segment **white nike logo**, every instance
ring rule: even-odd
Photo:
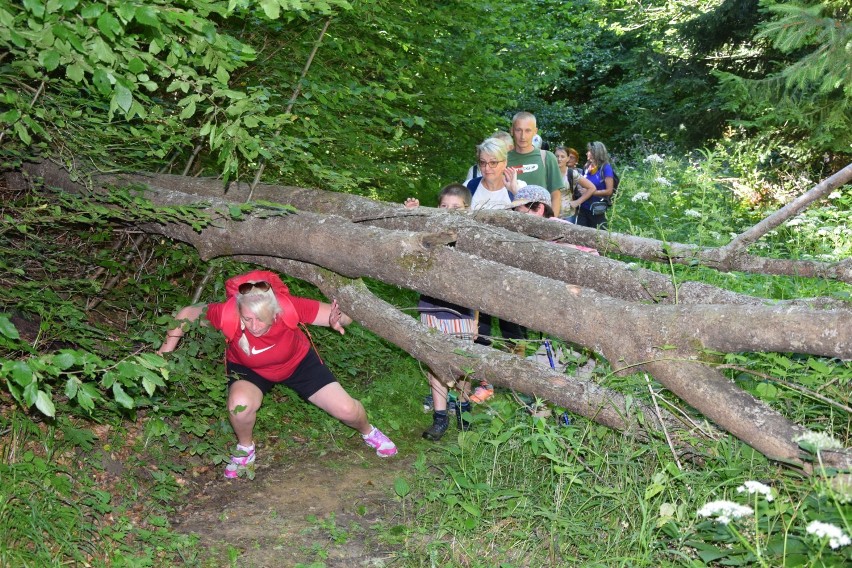
[[[258,350],[258,349],[254,347],[251,348],[251,354],[253,355],[257,355],[262,353],[274,347],[274,345],[261,349]]]

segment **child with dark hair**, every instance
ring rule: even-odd
[[[421,322],[427,326],[461,339],[472,342],[476,333],[477,327],[473,310],[436,298],[421,294],[418,306]],[[433,425],[421,434],[425,439],[436,441],[442,437],[448,428],[449,422],[447,407],[449,388],[431,369],[427,374],[432,393],[433,415]],[[446,209],[465,209],[470,206],[471,196],[470,191],[463,185],[455,183],[445,186],[439,194],[439,207]],[[460,392],[460,403],[456,413],[458,427],[462,430],[470,429],[469,423],[462,419],[462,413],[471,411],[468,395],[470,387],[467,381],[456,381],[456,385]],[[405,208],[414,208],[420,205],[416,198],[410,198],[405,201]]]

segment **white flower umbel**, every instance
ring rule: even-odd
[[[661,185],[666,186],[671,186],[672,184],[673,183],[664,177],[660,176],[655,179],[656,182]]]
[[[748,494],[762,494],[768,502],[773,501],[772,491],[770,487],[757,481],[745,481],[744,484],[737,488],[738,493],[748,492]]]
[[[650,195],[648,192],[639,192],[632,196],[631,201],[633,202],[646,201],[649,199]]]
[[[792,440],[795,442],[803,442],[811,444],[818,450],[835,449],[843,449],[843,444],[828,434],[821,432],[809,431]]]
[[[727,524],[731,521],[745,516],[752,515],[754,511],[751,507],[741,505],[733,502],[721,500],[707,503],[698,511],[698,515],[705,517],[715,517],[715,520],[723,524]]]
[[[684,211],[684,215],[688,217],[699,218],[703,217],[702,216],[702,215],[698,210],[688,209]]]
[[[806,528],[807,533],[812,534],[820,538],[829,538],[829,545],[833,550],[843,546],[849,545],[852,541],[849,536],[844,533],[842,529],[832,524],[819,521],[812,521]]]
[[[644,159],[645,164],[646,163],[657,164],[660,164],[664,162],[664,158],[657,154],[652,154],[648,156]]]

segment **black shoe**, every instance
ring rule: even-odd
[[[421,434],[423,438],[432,441],[439,441],[441,438],[447,430],[449,425],[449,419],[446,413],[440,415],[436,413],[433,416],[433,425]]]
[[[463,419],[462,417],[464,413],[471,413],[471,406],[470,402],[464,402],[458,404],[456,416],[458,429],[461,431],[468,431],[472,429],[472,426],[469,421]]]

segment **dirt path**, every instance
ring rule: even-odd
[[[400,516],[401,505],[393,490],[395,479],[400,476],[410,478],[411,458],[381,460],[367,449],[346,444],[345,448],[319,456],[306,449],[297,449],[279,457],[265,458],[260,447],[259,457],[262,461],[253,480],[242,479],[230,481],[212,473],[187,500],[187,504],[173,516],[172,524],[177,531],[197,534],[210,554],[202,566],[232,566],[266,568],[290,567],[301,565],[336,567],[388,566],[395,547],[382,538],[391,527],[403,522]]]

